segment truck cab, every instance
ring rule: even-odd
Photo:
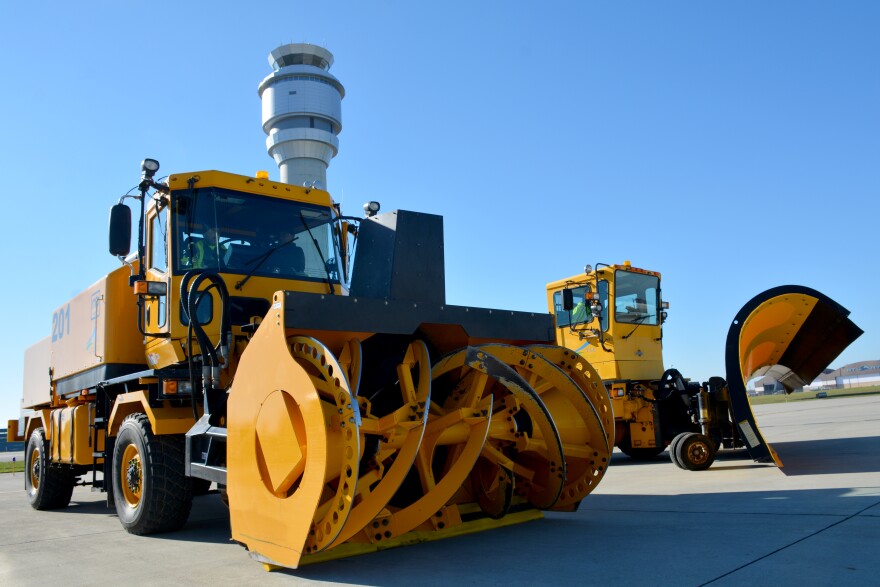
[[[233,338],[239,337],[268,312],[273,294],[280,290],[342,295],[347,292],[342,247],[346,246],[345,229],[330,195],[325,191],[277,183],[262,177],[253,178],[215,171],[170,175],[165,192],[159,192],[148,205],[145,216],[145,279],[141,321],[146,339],[146,359],[153,370],[185,361],[191,336],[187,304],[179,303],[198,274],[207,273],[217,274],[225,284],[225,288],[205,284],[193,301],[193,316],[209,339],[217,343],[221,334],[224,305],[228,306],[228,320]]]
[[[557,344],[576,352],[592,365],[604,382],[611,397],[615,418],[615,433],[618,447],[628,454],[644,456],[661,453],[665,445],[659,424],[658,387],[666,375],[662,355],[662,328],[668,306],[661,296],[660,273],[635,267],[628,260],[621,264],[599,264],[594,268],[588,265],[584,273],[550,283],[546,286],[548,307],[555,318]]]
[[[662,324],[665,314],[661,294],[659,273],[633,267],[628,261],[620,265],[604,265],[581,275],[551,283],[547,287],[549,311],[556,316],[557,342],[577,352],[589,360],[605,382],[632,380],[659,379],[664,372],[662,356]]]

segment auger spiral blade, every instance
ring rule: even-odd
[[[538,396],[546,408],[559,434],[565,466],[564,486],[557,500],[553,505],[545,508],[568,510],[576,508],[577,504],[598,484],[607,468],[611,447],[600,413],[585,392],[557,361],[564,362],[558,354],[566,352],[559,347],[543,346],[524,348],[503,344],[487,344],[476,347],[492,355],[516,372]],[[599,382],[596,389],[588,386],[600,407],[610,403],[598,377],[593,373],[589,379]],[[610,416],[610,407],[602,412]]]
[[[371,438],[369,445],[375,447],[372,454],[365,456],[366,462],[358,482],[358,492],[355,497],[356,504],[344,528],[331,546],[336,546],[348,540],[378,542],[391,537],[387,515],[379,518],[404,481],[420,451],[428,419],[427,408],[431,396],[430,359],[426,345],[421,341],[415,341],[408,346],[406,354],[397,369],[401,406],[384,417],[372,415],[368,398],[358,398],[364,407],[361,431],[365,438]],[[349,349],[360,349],[354,340],[350,345]],[[418,377],[413,378],[414,371]]]
[[[565,466],[561,440],[550,413],[535,390],[512,368],[489,351],[486,346],[464,348],[442,359],[434,368],[434,381],[446,379],[446,386],[451,386],[444,407],[449,410],[462,405],[470,405],[493,396],[495,425],[491,428],[487,442],[482,452],[482,458],[500,468],[511,472],[514,478],[514,491],[524,497],[537,509],[547,509],[553,506],[561,495],[565,478]],[[485,478],[485,462],[478,473]],[[498,510],[486,512],[498,516]]]
[[[562,437],[567,469],[567,477],[563,495],[553,509],[566,510],[576,509],[578,503],[598,485],[607,469],[614,444],[614,420],[610,397],[601,379],[589,362],[570,350],[555,345],[531,345],[524,350],[539,355],[543,360],[533,360],[517,367],[535,387],[555,418]],[[551,367],[564,373],[569,379],[562,378]],[[520,360],[529,356],[521,352]]]

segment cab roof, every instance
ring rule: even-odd
[[[189,189],[192,177],[198,181],[192,186],[198,188],[217,187],[242,192],[330,207],[334,204],[332,198],[328,192],[315,188],[308,188],[274,181],[257,177],[253,177],[212,170],[172,174],[168,179],[169,188],[173,191],[180,191]]]
[[[581,273],[573,276],[548,283],[546,287],[547,291],[556,290],[565,287],[570,287],[585,284],[588,278],[593,278],[598,271],[600,273],[609,269],[613,271],[622,270],[656,276],[658,278],[662,277],[659,272],[633,267],[629,261],[626,261],[622,264],[603,265],[597,270],[595,269],[589,273]]]

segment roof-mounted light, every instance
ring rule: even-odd
[[[363,207],[366,217],[373,217],[379,212],[380,208],[380,203],[376,201],[369,201],[363,205]]]
[[[147,158],[142,161],[141,166],[142,173],[144,177],[148,179],[152,179],[157,171],[159,170],[160,166],[159,162],[154,159]]]

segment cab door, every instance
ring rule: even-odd
[[[165,283],[167,294],[163,295],[146,297],[144,322],[146,334],[164,334],[169,331],[168,308],[170,289],[168,270],[169,247],[168,242],[168,218],[167,207],[161,207],[157,205],[147,213],[146,280]]]

